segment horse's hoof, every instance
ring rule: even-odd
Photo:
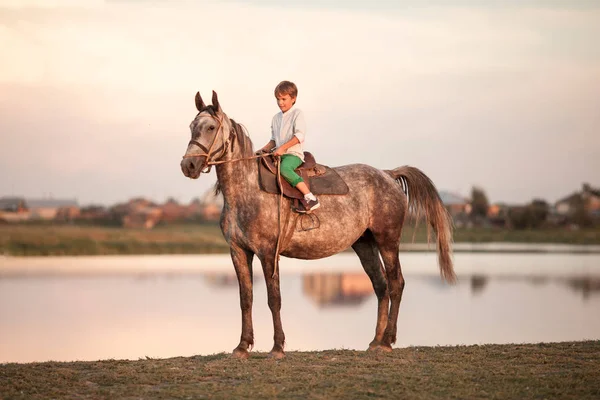
[[[382,345],[378,347],[377,350],[378,351],[386,353],[391,353],[393,350],[391,346],[389,345]]]
[[[247,359],[249,356],[249,352],[245,349],[239,348],[235,348],[232,354],[232,358],[241,359]]]
[[[277,360],[283,359],[285,357],[285,353],[283,351],[279,351],[273,350],[268,354],[268,358],[272,359]]]
[[[392,352],[392,348],[391,346],[380,343],[371,343],[369,346],[368,351],[373,352],[383,352],[387,353]]]

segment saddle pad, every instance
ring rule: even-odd
[[[323,175],[311,177],[307,179],[302,173],[302,178],[306,181],[312,193],[316,195],[344,195],[348,193],[349,189],[347,185],[335,170],[327,166],[323,166],[326,171]],[[278,194],[280,193],[277,183],[277,176],[269,171],[260,161],[259,164],[259,184],[261,189],[267,193]],[[281,176],[282,184],[288,184],[283,177]]]

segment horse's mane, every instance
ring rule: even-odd
[[[238,123],[233,119],[229,118],[231,125],[233,129],[234,133],[231,146],[234,147],[236,140],[241,150],[242,156],[248,156],[253,154],[253,144],[247,133],[247,129],[243,125]],[[215,196],[221,193],[221,186],[218,180],[215,184],[214,189]],[[214,110],[211,106],[207,106],[206,109],[209,113]],[[207,110],[211,107],[211,111]]]
[[[230,118],[230,121],[235,133],[234,138],[238,142],[242,152],[242,156],[250,156],[253,152],[253,145],[247,133],[247,129],[242,125],[238,123],[233,119]]]

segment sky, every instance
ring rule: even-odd
[[[272,90],[282,80],[293,80],[299,87],[297,106],[304,111],[308,127],[305,146],[321,163],[332,166],[362,162],[385,170],[408,164],[420,169],[441,189],[469,197],[473,185],[483,188],[491,202],[526,203],[537,197],[553,202],[581,188],[583,182],[600,187],[600,3],[593,1],[451,1],[396,1],[238,0],[205,1],[175,0],[0,0],[0,196],[75,198],[83,205],[98,204],[110,205],[139,195],[161,203],[171,196],[182,203],[204,194],[216,181],[214,172],[195,181],[184,177],[179,166],[190,136],[189,125],[196,113],[193,97],[198,90],[208,103],[214,89],[226,114],[247,127],[255,149],[269,141],[271,118],[278,110]]]

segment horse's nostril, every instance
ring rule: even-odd
[[[191,160],[189,163],[189,168],[190,170],[194,170],[195,168],[195,166],[193,162]]]

